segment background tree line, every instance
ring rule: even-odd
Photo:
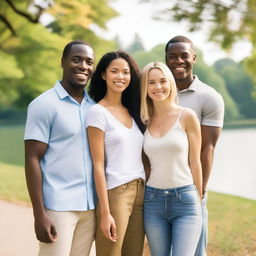
[[[92,23],[104,29],[106,22],[118,14],[108,5],[108,1],[102,0],[2,0],[0,4],[0,115],[11,109],[25,109],[28,103],[39,94],[52,86],[56,79],[60,78],[60,60],[62,49],[67,42],[73,39],[84,39],[92,45],[98,58],[107,51],[123,48],[117,40],[109,41],[103,39],[96,35],[91,28]],[[251,65],[255,53],[254,49],[251,57],[239,63],[227,59],[219,60],[212,66],[207,65],[203,59],[202,53],[198,49],[197,60],[194,70],[201,80],[211,85],[224,96],[226,108],[226,120],[232,120],[240,118],[256,118],[255,106],[256,102],[254,97],[255,89],[253,78],[255,64]],[[218,1],[193,1],[181,0],[173,3],[172,8],[165,11],[177,20],[190,19],[191,30],[195,29],[199,22],[203,22],[203,19],[196,19],[205,12],[205,7],[212,11],[211,17],[215,17],[216,23],[219,19],[219,26],[212,26],[211,38],[218,38],[220,44],[224,47],[230,47],[237,38],[245,34],[239,30],[234,35],[223,25],[227,24],[228,11],[237,5],[228,6]],[[158,45],[148,52],[144,49],[141,38],[136,34],[133,42],[126,50],[131,53],[141,67],[152,61],[160,60],[164,62],[164,45]],[[256,27],[252,25],[253,17],[242,17],[245,7],[240,8],[241,18],[254,46],[255,43],[255,31],[249,30]],[[254,11],[255,5],[251,5],[255,0],[243,1],[246,7],[251,8],[250,13]],[[183,9],[182,1],[184,6],[193,5],[191,9]],[[188,14],[188,10],[193,10],[198,12]],[[229,1],[238,3],[243,2],[238,0]],[[217,9],[220,13],[213,11]],[[189,17],[194,17],[193,21]]]
[[[118,14],[109,6],[105,0],[17,0],[1,0],[0,7],[0,110],[5,110],[14,106],[17,108],[25,108],[33,98],[53,85],[54,81],[60,77],[60,60],[63,47],[69,41],[73,39],[83,39],[92,45],[98,56],[111,49],[116,48],[115,42],[102,39],[95,34],[90,27],[93,24],[103,28],[108,20]]]

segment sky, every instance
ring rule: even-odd
[[[165,44],[168,40],[177,35],[183,35],[189,37],[194,43],[196,47],[203,51],[205,62],[211,65],[217,60],[228,56],[236,61],[239,61],[245,57],[250,55],[251,48],[251,44],[245,41],[237,43],[229,53],[224,52],[219,46],[207,40],[207,28],[203,28],[199,31],[191,33],[188,30],[187,24],[170,21],[166,21],[154,20],[153,17],[158,11],[165,7],[157,0],[153,1],[150,3],[138,4],[138,0],[113,0],[109,5],[116,10],[120,15],[110,20],[107,24],[107,30],[101,30],[94,27],[95,32],[99,34],[100,36],[110,40],[115,38],[117,36],[125,48],[133,41],[136,32],[141,38],[144,46],[147,51],[149,51],[155,46],[159,44]]]

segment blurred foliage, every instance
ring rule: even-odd
[[[0,109],[4,107],[10,107],[11,105],[9,98],[10,96],[13,100],[18,98],[17,88],[17,84],[13,81],[20,79],[24,76],[22,71],[18,68],[15,57],[0,51]]]
[[[141,37],[136,33],[134,37],[133,41],[128,47],[126,50],[128,52],[131,54],[132,54],[139,51],[143,51],[145,50],[143,44]]]
[[[255,60],[256,56],[256,0],[231,0],[227,1],[219,0],[174,0],[170,1],[162,0],[158,0],[159,4],[163,2],[163,10],[156,14],[156,18],[167,20],[184,21],[188,22],[190,31],[199,31],[204,24],[209,25],[208,33],[209,40],[216,42],[224,49],[230,49],[234,43],[240,40],[246,40],[252,42],[252,49],[251,56],[246,60],[247,68],[251,73],[256,82],[256,64]],[[140,0],[140,2],[153,2],[153,0]]]
[[[118,14],[110,7],[109,7],[106,0],[42,0],[2,0],[0,6],[0,110],[8,109],[11,105],[20,108],[25,108],[29,102],[39,94],[52,86],[57,79],[61,79],[60,61],[63,48],[70,40],[81,39],[86,41],[91,44],[98,56],[109,50],[115,49],[116,43],[113,41],[109,41],[99,38],[92,30],[89,26],[94,25],[104,28],[106,22]]]
[[[240,113],[246,118],[256,118],[256,111],[255,113],[256,105],[256,101],[253,96],[255,93],[255,89],[252,78],[251,78],[249,73],[244,69],[244,63],[237,63],[230,59],[223,59],[218,61],[213,65],[216,71],[225,81],[227,89],[231,96],[236,102]]]
[[[153,49],[147,52],[148,51],[142,50],[138,51],[133,53],[133,56],[138,64],[140,68],[142,68],[146,65],[151,62],[158,61],[164,62],[164,54],[163,56],[164,50],[164,45],[161,44],[156,46]]]
[[[204,62],[202,53],[198,49],[197,51],[197,57],[196,62],[194,66],[194,73],[198,76],[200,80],[207,84],[211,86],[222,95],[223,98],[225,103],[225,121],[227,121],[237,119],[241,117],[237,105],[235,101],[231,96],[228,90],[227,89],[225,81],[222,76],[221,76],[217,73],[213,67],[208,65]]]

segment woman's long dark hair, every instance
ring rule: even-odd
[[[133,118],[142,132],[144,133],[145,127],[140,118],[140,88],[139,69],[136,63],[131,56],[127,53],[123,51],[119,50],[120,51],[115,51],[104,54],[97,65],[96,69],[92,76],[88,92],[92,99],[98,102],[106,95],[107,88],[106,81],[102,78],[102,74],[105,73],[107,68],[113,60],[120,58],[126,60],[129,65],[130,69],[131,79],[129,86],[126,88],[122,94],[122,104],[126,107],[130,114]]]

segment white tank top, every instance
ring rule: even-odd
[[[151,168],[151,173],[146,185],[153,187],[162,189],[166,189],[177,188],[183,186],[189,185],[194,183],[193,178],[189,164],[188,160],[189,158],[189,144],[186,132],[185,132],[180,123],[180,117],[183,111],[181,111],[176,121],[173,126],[166,134],[159,138],[156,138],[151,135],[148,129],[145,131],[144,138],[144,151],[148,157],[150,162]]]

